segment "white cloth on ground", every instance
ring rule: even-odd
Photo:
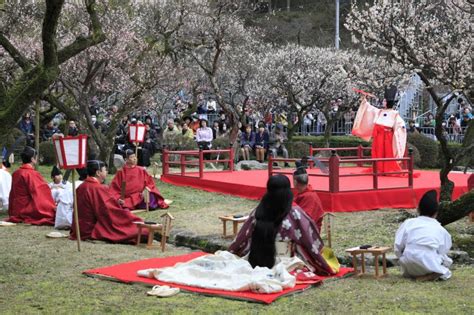
[[[3,209],[8,209],[9,201],[9,196],[12,184],[12,178],[11,174],[7,171],[1,168],[1,165],[0,167],[0,199],[2,206],[3,204]]]
[[[161,281],[203,288],[230,291],[251,291],[259,293],[270,293],[279,292],[287,288],[293,288],[296,283],[296,278],[288,273],[297,267],[303,267],[304,263],[296,257],[289,258],[285,257],[278,258],[274,268],[259,267],[253,268],[248,261],[233,254],[227,251],[217,251],[215,254],[205,255],[184,263],[179,263],[174,266],[160,269],[151,269],[141,270],[136,273],[140,276],[150,278],[155,278]]]
[[[73,207],[73,195],[72,184],[68,182],[64,183],[56,184],[52,182],[48,184],[50,186],[53,199],[57,205],[56,211],[55,224],[55,229],[62,229],[70,227],[72,225]]]
[[[452,245],[451,236],[441,225],[436,219],[425,216],[419,216],[419,217],[407,220],[401,225],[396,234],[394,247],[396,256],[399,257],[399,261],[402,271],[405,276],[412,276],[414,277],[426,275],[432,273],[439,273],[441,279],[446,280],[450,278],[452,274],[448,268],[452,265],[452,261],[447,255]]]

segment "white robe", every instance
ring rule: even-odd
[[[0,169],[0,200],[3,205],[4,210],[8,209],[9,201],[9,196],[12,184],[12,178],[11,174],[7,171],[1,168]]]
[[[276,261],[275,266],[271,269],[264,267],[259,267],[253,268],[247,260],[239,257],[227,251],[217,251],[216,253],[199,257],[184,263],[179,263],[172,267],[157,269],[151,269],[141,270],[137,272],[139,276],[158,279],[166,282],[204,288],[231,291],[251,291],[261,293],[269,293],[280,292],[287,288],[293,288],[296,283],[296,278],[289,273],[295,269],[304,267],[304,263],[296,257],[281,257]]]
[[[55,221],[55,229],[62,229],[70,227],[72,223],[73,207],[73,197],[72,184],[68,182],[66,184],[62,183],[58,184],[53,182],[49,183],[53,199],[57,205]]]
[[[452,246],[451,236],[441,225],[436,219],[424,216],[419,217],[407,220],[401,225],[396,234],[394,247],[396,256],[399,257],[400,265],[404,276],[410,276],[415,277],[435,273],[441,274],[441,279],[446,280],[450,278],[452,274],[448,267],[452,264],[452,260],[446,255]]]

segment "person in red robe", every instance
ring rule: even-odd
[[[123,209],[111,195],[108,187],[103,183],[107,175],[107,169],[105,165],[102,161],[93,160],[87,162],[87,168],[88,176],[80,186],[76,189],[79,224],[81,240],[86,240],[90,239],[106,241],[114,243],[136,244],[138,230],[134,222],[143,222],[143,220],[132,213],[127,209]],[[70,235],[70,239],[75,240],[77,236],[74,218]]]
[[[39,172],[34,169],[34,166],[37,162],[37,157],[36,150],[30,147],[25,147],[24,151],[20,154],[23,164],[18,170],[13,173],[12,178],[12,185],[9,197],[9,207],[8,211],[9,215],[8,221],[15,223],[23,223],[35,225],[54,225],[55,219],[55,212],[56,206],[52,196],[50,188]]]
[[[396,87],[392,87],[385,90],[385,96],[383,101],[384,109],[379,109],[369,104],[364,96],[355,118],[352,134],[359,137],[368,142],[372,137],[372,158],[402,158],[405,154],[407,134],[405,124],[399,113],[393,108],[397,91]],[[386,161],[384,162],[377,162],[377,170],[379,173],[386,172],[397,172],[401,171],[401,167],[397,161]]]
[[[321,201],[317,194],[309,183],[308,175],[304,167],[300,167],[293,173],[293,178],[294,186],[297,192],[294,199],[294,203],[295,203],[305,211],[311,219],[315,222],[319,233],[321,230],[324,212]]]
[[[165,209],[169,207],[158,190],[153,179],[144,168],[137,166],[137,158],[135,154],[132,150],[127,150],[125,153],[126,163],[122,170],[117,172],[110,185],[110,190],[113,197],[125,208],[132,210],[145,208],[144,198],[142,194],[145,188],[150,189],[150,209],[153,210],[160,208]],[[122,200],[122,183],[125,182],[125,194]]]

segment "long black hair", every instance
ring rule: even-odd
[[[249,257],[249,263],[255,268],[256,266],[272,268],[275,263],[275,256],[276,252],[275,243],[275,238],[283,219],[287,216],[291,209],[293,197],[291,190],[291,185],[289,179],[283,175],[277,175],[269,178],[267,185],[267,191],[257,208],[255,213],[256,223],[252,235],[250,252]]]

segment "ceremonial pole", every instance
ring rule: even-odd
[[[73,168],[72,173],[72,177],[73,197],[73,204],[74,218],[76,230],[77,247],[79,252],[81,251],[81,238],[79,222],[78,216],[77,199],[76,189],[75,178],[75,171]]]

